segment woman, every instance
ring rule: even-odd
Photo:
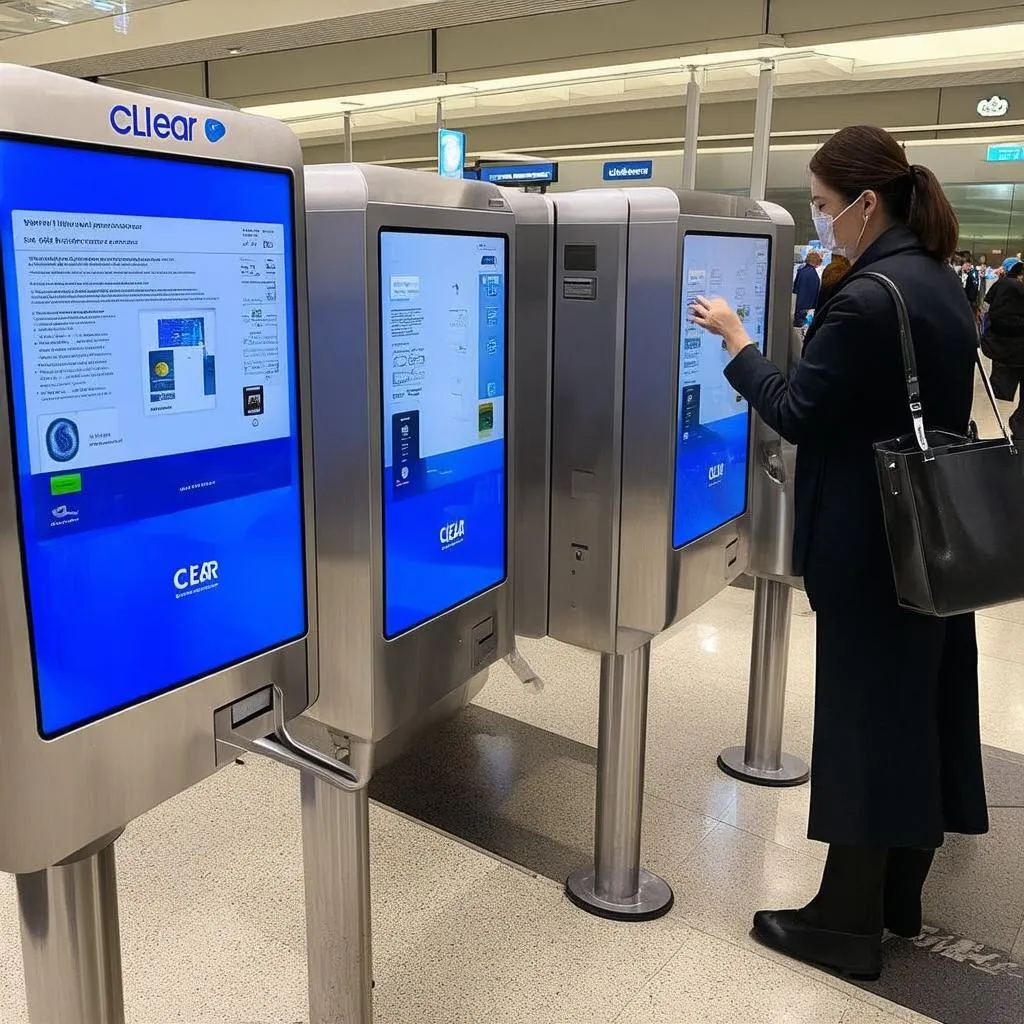
[[[1004,276],[992,285],[987,296],[988,307],[981,347],[993,362],[991,381],[997,397],[1006,401],[1014,401],[1020,387],[1020,400],[1017,408],[1010,418],[1009,425],[1014,437],[1019,440],[1024,439],[1024,263],[1012,257],[1003,263]]]
[[[878,271],[896,282],[908,305],[917,356],[923,405],[928,427],[967,433],[972,404],[977,336],[972,308],[946,263],[957,242],[958,222],[933,173],[908,162],[901,146],[882,129],[850,126],[832,137],[812,158],[812,213],[821,242],[844,251],[853,267],[818,309],[798,365],[788,379],[754,346],[734,311],[720,298],[697,299],[690,313],[694,321],[722,338],[733,359],[725,371],[730,382],[772,428],[798,446],[794,566],[817,613],[816,696],[809,837],[830,844],[820,891],[803,909],[758,912],[754,932],[763,942],[788,955],[854,976],[872,978],[880,974],[883,925],[901,936],[915,937],[921,930],[921,891],[935,852],[947,832],[984,833],[988,827],[979,735],[977,652],[973,615],[939,620],[899,608],[885,533],[872,445],[911,431],[895,308],[885,289],[864,274]]]

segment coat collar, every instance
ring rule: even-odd
[[[804,338],[804,348],[816,332],[831,302],[850,282],[869,270],[873,264],[894,255],[913,252],[924,253],[921,244],[915,233],[907,225],[895,225],[884,232],[864,252],[844,278],[831,288],[816,312],[815,317]]]

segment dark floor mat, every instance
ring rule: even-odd
[[[371,798],[497,856],[559,882],[592,856],[592,821],[580,808],[594,786],[596,749],[478,706],[471,706],[427,736],[394,763],[378,771],[370,786]],[[945,1024],[1024,1024],[1024,971],[1007,952],[932,926],[916,941],[893,939],[886,943],[883,979],[861,987]],[[994,832],[982,842],[953,836],[937,860],[928,906],[937,920],[966,927],[964,903],[982,914],[973,914],[975,926],[995,926],[984,914],[987,894],[998,890],[1008,920],[999,934],[1016,933],[1015,919],[1024,913],[1024,883],[1020,877],[1021,809],[1024,805],[1024,757],[985,747],[985,771]],[[513,822],[502,813],[510,798],[529,789],[529,802],[542,799],[559,805],[546,830],[530,825],[530,813]],[[1013,937],[1001,940],[1010,949]]]

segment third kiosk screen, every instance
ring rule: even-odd
[[[673,547],[681,548],[745,513],[747,500],[749,413],[747,404],[731,387],[722,373],[730,360],[723,341],[689,320],[689,307],[697,296],[725,298],[738,314],[753,341],[764,351],[767,318],[770,241],[768,237],[690,232],[684,237],[682,271],[682,304],[673,534]]]
[[[380,231],[381,355],[383,471],[384,635],[390,639],[501,583],[506,575],[506,503],[505,393],[507,310],[507,242],[505,237],[401,230]]]

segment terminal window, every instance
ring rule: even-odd
[[[681,548],[745,513],[747,502],[750,423],[748,405],[730,386],[722,373],[730,358],[721,339],[689,321],[689,307],[697,296],[725,298],[739,315],[752,339],[764,351],[768,319],[771,240],[766,236],[687,232],[682,245],[682,298],[677,405],[678,409],[673,526],[673,547]]]
[[[499,584],[506,576],[506,498],[505,395],[507,328],[507,239],[502,236],[386,229],[380,232],[380,321],[383,467],[384,635],[390,639]]]
[[[0,138],[0,244],[2,248],[4,333],[10,376],[21,527],[41,733],[51,736],[304,635],[306,625],[304,549],[296,363],[293,185],[290,172],[14,138]]]

